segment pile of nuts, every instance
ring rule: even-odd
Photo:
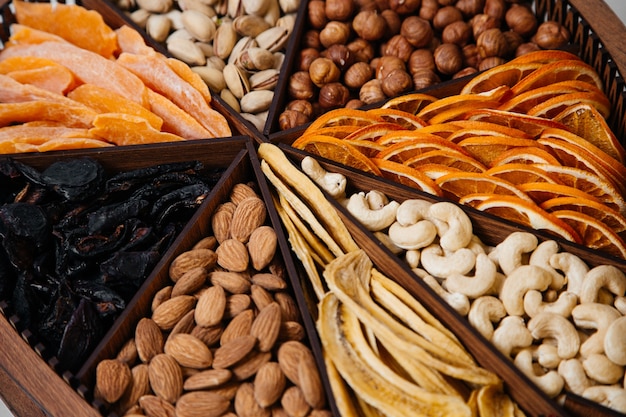
[[[289,82],[289,101],[279,119],[280,128],[284,130],[308,123],[327,110],[340,107],[357,108],[382,101],[410,91],[419,90],[449,79],[465,76],[504,63],[509,59],[534,50],[560,48],[569,41],[570,35],[566,28],[553,21],[539,23],[528,0],[310,0],[308,4],[308,26],[295,59],[295,68]]]
[[[285,55],[285,47],[293,28],[300,0],[118,0],[117,5],[154,40],[165,45],[170,54],[188,64],[207,84],[212,92],[218,95],[235,111],[262,132]]]
[[[319,372],[311,350],[304,342],[305,334],[297,304],[288,292],[283,262],[276,254],[277,238],[273,228],[265,225],[266,205],[251,185],[240,183],[233,187],[229,201],[219,205],[211,219],[213,234],[197,242],[191,250],[181,253],[168,268],[172,284],[158,291],[152,302],[152,316],[142,318],[137,324],[133,338],[127,341],[116,358],[103,360],[97,365],[95,395],[121,415],[175,415],[179,417],[200,416],[206,417],[235,416],[249,417],[290,416],[330,417]]]

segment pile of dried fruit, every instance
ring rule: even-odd
[[[11,26],[11,35],[0,55],[0,154],[160,142],[172,142],[191,139],[231,136],[231,130],[224,116],[211,108],[211,95],[205,83],[183,62],[165,57],[146,45],[142,37],[127,25],[114,30],[107,26],[99,13],[74,5],[23,2],[16,0],[14,4],[18,23]]]
[[[438,99],[422,94],[400,96],[385,103],[381,109],[365,110],[340,109],[329,112],[314,121],[293,146],[358,169],[462,203],[533,228],[548,230],[564,238],[626,259],[626,200],[625,150],[605,122],[611,108],[602,90],[602,83],[594,70],[575,56],[565,52],[541,51],[528,54],[487,71],[471,80],[459,95]]]
[[[267,214],[265,205],[251,184],[238,183],[233,187],[229,200],[218,207],[211,220],[213,234],[197,242],[193,248],[179,255],[169,267],[169,276],[172,282],[157,293],[152,302],[152,316],[142,318],[137,324],[134,334],[115,358],[102,361],[97,367],[96,394],[120,414],[164,415],[217,417],[224,415],[235,415],[243,417],[267,417],[274,415],[325,417],[330,415],[316,361],[306,342],[298,306],[289,291],[282,260],[276,252],[277,238],[273,228],[265,224]]]

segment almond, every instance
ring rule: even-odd
[[[219,285],[232,294],[241,294],[248,293],[250,290],[251,283],[248,275],[237,272],[224,271],[220,270],[216,270],[209,273],[208,280],[214,285]]]
[[[296,385],[299,385],[299,364],[303,356],[312,354],[308,348],[302,343],[298,341],[288,341],[281,344],[277,352],[278,362],[283,372],[290,381]]]
[[[321,378],[315,361],[312,355],[302,355],[301,359],[298,365],[298,371],[299,387],[301,390],[305,400],[313,409],[321,409],[325,404],[325,398]]]
[[[148,374],[151,388],[156,395],[171,403],[175,403],[181,394],[183,389],[183,377],[181,369],[176,360],[167,354],[163,353],[153,357],[148,366]]]
[[[251,280],[253,284],[257,285],[266,289],[269,291],[278,291],[287,288],[287,284],[283,279],[276,275],[271,273],[257,273],[252,276]]]
[[[229,322],[221,336],[220,343],[223,345],[238,337],[250,334],[251,325],[254,319],[255,313],[249,309],[242,312],[236,316]]]
[[[254,388],[252,383],[246,382],[247,383],[242,383],[237,391],[234,402],[235,413],[241,417],[271,417],[271,411],[264,408],[256,402],[254,395]]]
[[[214,236],[208,236],[199,240],[192,248],[193,249],[207,249],[214,250],[217,246],[218,242],[216,237]]]
[[[118,402],[115,408],[118,414],[125,414],[127,410],[138,402],[141,396],[149,394],[151,391],[149,380],[149,374],[148,365],[142,363],[131,368],[132,382]]]
[[[270,351],[277,339],[280,330],[281,320],[281,309],[277,302],[272,302],[261,310],[253,322],[249,333],[257,337],[259,341],[258,345],[258,349],[263,352]]]
[[[300,321],[300,314],[297,303],[291,295],[285,292],[276,292],[274,296],[275,301],[281,306],[282,317],[284,321]]]
[[[282,321],[278,337],[279,341],[283,342],[291,340],[299,341],[304,339],[306,335],[306,332],[303,326],[297,321]]]
[[[223,331],[223,327],[220,323],[219,325],[208,327],[200,326],[196,325],[190,334],[191,334],[204,342],[207,346],[211,347],[219,342],[221,335]]]
[[[236,205],[239,205],[245,198],[252,197],[258,197],[258,195],[252,186],[248,184],[242,183],[238,183],[233,186],[230,195],[230,201]]]
[[[116,357],[119,361],[126,362],[130,366],[136,362],[138,355],[135,339],[131,338],[124,344],[118,353]]]
[[[192,309],[196,303],[196,297],[189,295],[180,295],[169,299],[160,304],[154,311],[152,315],[152,319],[161,330],[170,330]]]
[[[195,309],[191,309],[190,311],[185,314],[171,330],[168,337],[170,337],[175,334],[182,333],[190,333],[195,326]]]
[[[234,317],[250,307],[251,303],[251,299],[249,295],[245,294],[233,294],[227,298],[227,303],[225,317],[230,318]]]
[[[170,279],[175,282],[182,277],[185,272],[197,267],[203,267],[208,270],[212,269],[215,265],[217,261],[217,255],[213,250],[207,249],[193,249],[182,253],[175,258],[170,265],[169,272]]]
[[[213,233],[218,243],[220,243],[231,237],[230,236],[230,229],[233,215],[236,208],[235,204],[231,202],[227,202],[220,205],[216,210],[212,217],[211,221],[212,225]]]
[[[203,369],[208,367],[212,364],[213,357],[212,353],[208,347],[199,339],[192,335],[183,333],[180,333],[169,336],[164,348],[165,352],[176,360],[180,366],[198,369]]]
[[[219,417],[227,411],[230,405],[230,401],[221,395],[210,391],[192,391],[181,396],[176,403],[176,417]]]
[[[208,273],[204,266],[199,266],[186,271],[176,282],[171,293],[171,297],[174,297],[178,295],[191,295],[200,289],[206,282],[208,275]]]
[[[155,295],[152,300],[151,306],[151,310],[153,313],[160,304],[161,304],[165,301],[171,298],[171,293],[174,287],[170,285],[163,288],[158,291]]]
[[[272,356],[270,352],[264,352],[252,351],[249,355],[234,366],[231,369],[234,375],[235,379],[239,381],[243,381],[255,375],[259,368],[264,364],[270,361]]]
[[[139,403],[144,412],[147,416],[154,417],[175,417],[176,415],[175,407],[170,403],[159,397],[154,395],[144,395],[139,399]]]
[[[257,337],[250,335],[245,335],[232,340],[221,346],[214,352],[213,367],[219,369],[227,368],[235,364],[245,357],[249,353],[250,353],[257,343]]]
[[[287,413],[289,415],[293,417],[303,417],[307,416],[308,412],[310,411],[310,407],[306,401],[302,392],[300,388],[296,386],[291,386],[284,391],[281,400],[281,404],[283,408]]]
[[[226,295],[224,289],[217,284],[206,289],[199,298],[195,310],[195,320],[198,325],[206,327],[215,326],[221,322],[226,308]]]
[[[217,264],[227,270],[235,272],[243,272],[248,268],[249,258],[248,252],[246,246],[238,240],[234,239],[227,239],[220,244],[215,253],[217,254]]]
[[[274,302],[274,298],[273,298],[272,294],[262,287],[258,285],[252,284],[250,290],[250,295],[257,309],[261,310],[270,304]]]
[[[254,230],[250,236],[247,244],[251,265],[255,270],[259,271],[266,267],[271,261],[276,253],[277,241],[277,235],[273,228],[269,226],[260,226]]]
[[[121,361],[116,359],[107,359],[100,361],[96,368],[96,389],[100,396],[108,403],[113,403],[121,398],[132,379],[131,371],[127,363]]]
[[[135,341],[137,349],[137,353],[141,361],[145,363],[149,362],[154,356],[163,352],[164,339],[162,331],[155,321],[149,318],[142,318],[137,324],[135,330]]]
[[[247,197],[238,204],[233,215],[230,227],[230,237],[237,240],[245,244],[254,230],[265,222],[267,212],[265,204],[263,200],[257,197]]]
[[[254,397],[256,401],[260,406],[265,408],[270,406],[280,399],[285,388],[286,383],[286,379],[278,363],[276,362],[268,362],[259,368],[254,379]]]
[[[208,369],[191,376],[184,381],[183,389],[187,391],[214,388],[224,384],[230,380],[232,376],[232,372],[227,369]]]

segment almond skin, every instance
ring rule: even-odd
[[[260,367],[254,379],[254,397],[257,403],[262,407],[266,408],[278,401],[281,397],[286,385],[286,379],[278,363],[276,362],[269,362]]]
[[[251,197],[259,197],[253,187],[247,184],[243,183],[238,183],[233,186],[230,195],[230,200],[233,204],[238,205],[246,198]]]
[[[214,285],[206,289],[199,298],[195,310],[195,320],[198,325],[205,327],[215,326],[221,322],[226,308],[226,293],[222,287]]]
[[[172,290],[171,297],[174,297],[178,295],[191,295],[200,289],[206,282],[208,275],[206,268],[201,266],[199,266],[189,270],[182,275],[175,284]]]
[[[257,343],[257,338],[251,335],[245,335],[232,340],[218,348],[214,353],[213,367],[217,369],[222,369],[230,367],[241,360],[249,353],[250,353]]]
[[[211,365],[213,358],[212,352],[201,340],[190,334],[180,333],[169,336],[164,348],[165,352],[176,360],[180,366],[196,369],[205,369]]]
[[[196,303],[196,297],[189,295],[181,295],[168,299],[159,305],[154,311],[152,315],[152,319],[161,330],[171,330],[178,322],[181,319],[192,309],[193,309]]]
[[[214,388],[222,385],[229,381],[232,376],[232,372],[227,369],[210,369],[203,371],[189,377],[184,382],[184,390],[188,391]]]
[[[192,391],[181,396],[176,403],[176,417],[220,417],[227,411],[230,405],[230,401],[221,395],[210,391]]]
[[[251,284],[248,275],[245,273],[234,272],[228,271],[217,270],[209,272],[208,280],[214,285],[219,285],[232,294],[245,294],[249,292]]]
[[[250,236],[247,246],[252,267],[259,272],[264,268],[269,265],[276,252],[277,242],[277,235],[273,228],[269,226],[260,226],[254,230]]]
[[[164,341],[163,334],[161,330],[154,320],[147,318],[142,318],[138,323],[135,330],[135,342],[137,350],[137,353],[142,362],[147,363],[155,356],[163,352]]]
[[[264,408],[259,404],[255,400],[253,383],[246,382],[241,384],[236,394],[234,402],[234,406],[236,414],[241,417],[271,417],[271,410]]]
[[[266,352],[271,350],[277,340],[280,329],[281,321],[281,309],[277,302],[272,302],[261,310],[253,322],[250,331],[250,333],[258,338],[258,349],[263,352]]]
[[[243,336],[250,334],[250,331],[255,315],[252,309],[248,309],[235,316],[228,324],[224,330],[221,336],[220,343],[223,345],[238,337]]]
[[[230,230],[233,214],[235,210],[236,206],[233,202],[228,202],[220,205],[216,210],[213,215],[211,220],[213,232],[218,244],[230,238]]]
[[[130,368],[126,363],[116,359],[108,359],[100,362],[96,369],[96,390],[103,399],[109,403],[113,403],[121,398],[132,379]]]
[[[249,262],[249,255],[246,246],[238,240],[234,239],[227,239],[221,243],[219,247],[216,250],[218,265],[229,271],[236,272],[242,272],[247,270]]]
[[[243,243],[246,243],[253,231],[264,223],[267,215],[267,210],[264,201],[257,197],[249,197],[242,200],[236,208],[231,222],[230,231],[231,238],[236,239]]]
[[[163,353],[155,356],[150,362],[148,366],[148,374],[151,388],[156,395],[165,400],[171,403],[175,403],[182,393],[183,389],[183,377],[181,369],[176,360],[167,354]]]
[[[197,267],[202,267],[208,270],[212,269],[215,265],[217,261],[217,255],[213,250],[201,248],[202,249],[193,249],[182,253],[175,258],[170,265],[169,270],[169,275],[173,282],[177,282],[185,272]]]

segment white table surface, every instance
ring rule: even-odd
[[[614,11],[622,20],[626,22],[626,0],[604,0]],[[12,415],[0,399],[0,417],[12,417]]]

